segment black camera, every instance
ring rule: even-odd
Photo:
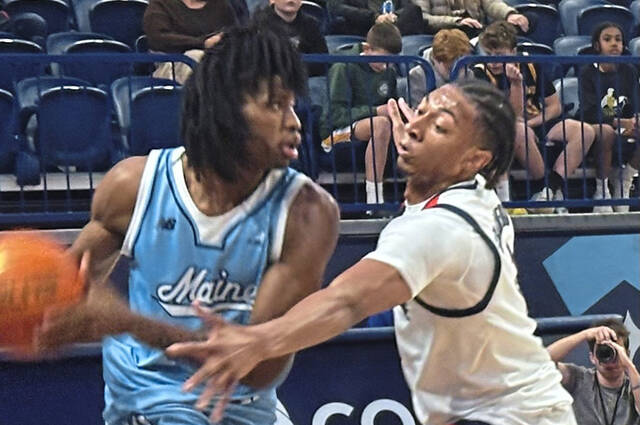
[[[617,359],[617,351],[612,347],[608,345],[604,344],[597,344],[595,348],[595,355],[600,363],[614,363]]]

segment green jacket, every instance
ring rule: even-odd
[[[382,72],[376,72],[366,63],[336,63],[330,69],[328,74],[330,99],[330,108],[325,108],[322,115],[320,132],[323,139],[329,136],[334,129],[344,128],[363,118],[376,115],[376,107],[387,102],[388,99],[397,97],[396,84],[396,73],[392,65]],[[349,54],[359,55],[361,51],[361,45],[357,44]]]

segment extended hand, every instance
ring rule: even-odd
[[[385,13],[387,14],[382,14],[377,17],[376,19],[376,23],[388,23],[392,24],[396,22],[398,16],[393,13]]]
[[[93,342],[100,341],[102,337],[108,334],[118,333],[118,323],[125,319],[130,312],[126,304],[109,284],[105,282],[100,284],[93,284],[85,283],[88,287],[88,292],[85,298],[80,302],[67,308],[56,308],[48,310],[45,314],[42,325],[36,332],[34,339],[34,347],[36,352],[42,355],[55,351],[65,345],[82,342]],[[89,262],[89,254],[85,253],[82,258],[79,274],[80,281],[87,282],[87,273]]]
[[[606,341],[614,341],[618,338],[614,330],[607,326],[600,326],[585,330],[585,340],[595,340],[595,344],[600,344]]]
[[[511,85],[512,84],[517,84],[521,83],[523,79],[522,74],[516,64],[512,63],[507,63],[505,66],[506,71],[506,75]]]
[[[219,316],[207,313],[195,305],[199,315],[210,329],[208,340],[200,342],[176,343],[167,348],[166,353],[169,357],[194,359],[203,365],[185,382],[183,387],[185,391],[190,391],[200,384],[206,381],[206,386],[195,406],[201,410],[209,406],[211,399],[216,396],[222,396],[211,414],[211,420],[215,422],[219,421],[238,381],[247,375],[258,363],[266,358],[263,354],[264,343],[252,326],[241,326],[228,323]]]
[[[403,149],[401,145],[403,140],[406,136],[405,123],[401,115],[401,110],[407,121],[411,120],[414,116],[414,112],[409,105],[405,102],[403,98],[400,98],[397,102],[393,99],[390,99],[387,104],[387,113],[392,122],[393,139],[397,149],[400,153]]]
[[[529,29],[529,22],[525,15],[513,13],[508,16],[506,20],[513,25],[520,27],[522,31],[526,33]]]
[[[470,27],[475,28],[481,29],[483,26],[480,22],[475,19],[471,18],[464,18],[459,22],[461,26],[462,25]]]

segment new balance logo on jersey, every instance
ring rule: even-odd
[[[238,283],[229,281],[229,276],[227,270],[220,270],[218,278],[211,280],[205,280],[208,273],[207,269],[202,269],[197,272],[195,267],[189,267],[178,281],[172,284],[162,284],[157,287],[156,294],[159,303],[168,314],[174,317],[187,317],[197,315],[191,304],[197,300],[203,309],[213,312],[228,310],[234,310],[251,311],[254,302],[258,287],[254,285],[244,286]]]
[[[175,218],[162,219],[162,217],[159,221],[159,227],[166,230],[172,230],[175,228],[176,220]]]

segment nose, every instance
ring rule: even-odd
[[[294,132],[300,132],[301,128],[301,123],[295,111],[293,105],[286,108],[283,119],[284,121],[284,128],[289,131]]]

